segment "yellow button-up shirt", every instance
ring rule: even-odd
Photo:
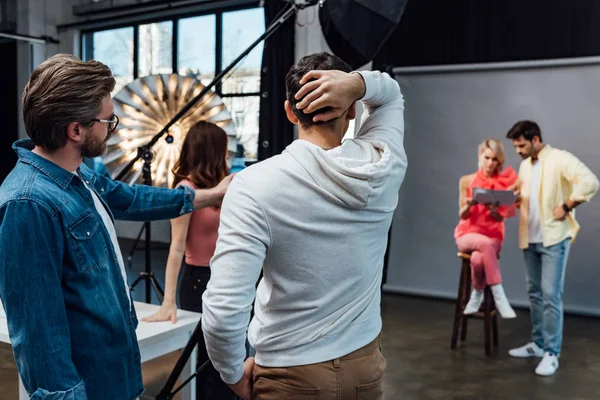
[[[562,206],[567,200],[579,202],[587,202],[594,196],[599,187],[599,181],[587,166],[576,157],[567,151],[555,149],[547,145],[538,153],[538,158],[541,163],[540,189],[539,198],[540,219],[543,238],[543,246],[548,247],[554,245],[570,237],[574,240],[579,230],[579,225],[575,218],[575,211],[573,210],[564,221],[557,221],[553,216],[553,208]],[[529,202],[531,185],[532,159],[527,157],[520,165],[519,174],[521,185],[521,199],[519,229],[519,248],[526,249],[529,245],[528,221],[529,217]]]

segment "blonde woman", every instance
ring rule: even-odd
[[[459,214],[460,220],[455,230],[455,238],[458,248],[462,252],[471,253],[471,266],[473,289],[470,299],[464,311],[465,314],[472,314],[478,311],[484,299],[484,289],[487,283],[491,288],[497,310],[503,318],[515,318],[516,314],[508,302],[503,288],[498,257],[502,247],[505,232],[504,219],[516,216],[516,206],[500,206],[493,204],[478,204],[472,200],[473,187],[494,190],[512,190],[516,187],[518,178],[517,173],[510,167],[504,169],[505,154],[502,144],[494,139],[487,139],[479,145],[478,151],[479,165],[478,172],[460,178]]]

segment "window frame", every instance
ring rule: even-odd
[[[143,19],[133,22],[121,23],[117,22],[104,25],[99,28],[80,30],[80,54],[85,61],[93,58],[94,41],[93,38],[94,33],[122,28],[133,27],[133,80],[138,79],[139,75],[140,26],[155,23],[166,22],[170,21],[172,24],[172,56],[171,65],[173,73],[179,73],[179,41],[180,37],[179,26],[179,22],[184,19],[214,15],[215,17],[215,77],[228,66],[223,64],[223,17],[225,13],[254,9],[264,9],[260,5],[260,1],[248,1],[247,4],[204,11],[191,13],[179,14],[162,18],[151,18]],[[221,81],[213,89],[217,95],[223,99],[228,98],[254,97],[260,102],[261,95],[260,90],[256,92],[234,93],[223,93]],[[256,154],[254,154],[254,158],[258,159],[259,143],[257,143]]]
[[[225,67],[222,62],[223,54],[222,48],[223,42],[223,14],[231,12],[260,8],[258,0],[254,5],[250,4],[242,6],[224,8],[205,12],[200,12],[163,18],[153,18],[145,20],[141,20],[134,23],[117,23],[104,26],[101,28],[80,31],[80,49],[81,58],[85,60],[94,58],[93,49],[93,33],[123,28],[133,27],[134,31],[133,36],[133,79],[139,79],[139,26],[144,25],[169,21],[173,24],[172,49],[172,60],[171,65],[174,73],[179,73],[178,44],[179,46],[179,20],[203,16],[214,15],[216,19],[215,28],[215,76],[222,72]],[[215,86],[215,92],[221,97],[237,97],[256,96],[260,97],[260,92],[240,93],[223,93],[221,82]]]

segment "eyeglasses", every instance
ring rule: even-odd
[[[111,133],[115,131],[119,123],[119,119],[117,115],[113,115],[113,116],[110,120],[96,119],[91,120],[90,122],[98,122],[107,123],[108,125],[108,131]]]

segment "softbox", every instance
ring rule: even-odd
[[[326,0],[320,10],[319,17],[323,34],[331,50],[354,68],[362,66],[373,60],[387,39],[398,25],[400,21],[408,0]]]

